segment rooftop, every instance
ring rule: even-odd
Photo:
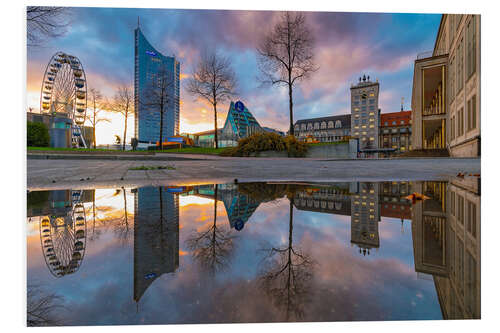
[[[408,125],[410,124],[411,116],[411,110],[407,110],[409,111],[403,111],[387,113],[381,113],[380,116],[380,122],[381,126],[400,126],[401,125],[401,121],[404,121],[404,125]],[[395,120],[396,124],[392,124]],[[389,123],[385,125],[384,124],[385,122]]]

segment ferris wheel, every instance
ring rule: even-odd
[[[42,250],[46,264],[52,274],[58,278],[75,272],[79,269],[84,257],[86,245],[86,221],[84,205],[81,201],[83,191],[71,191],[72,197],[72,206],[67,215],[62,217],[50,216],[43,217],[39,225]]]
[[[52,57],[47,65],[42,84],[40,102],[40,108],[41,112],[48,112],[53,115],[60,113],[66,114],[71,120],[71,146],[77,148],[81,147],[88,148],[83,136],[81,128],[84,124],[86,118],[87,100],[87,85],[85,73],[82,65],[80,61],[77,57],[61,52],[56,52]]]

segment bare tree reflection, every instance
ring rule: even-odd
[[[27,326],[56,326],[64,324],[56,317],[56,311],[63,309],[62,302],[62,297],[55,294],[46,294],[38,285],[28,285],[27,290]]]
[[[123,214],[116,222],[114,230],[117,237],[124,245],[131,238],[133,229],[131,227],[129,223],[127,206],[127,202],[126,189],[122,187],[121,189],[116,189],[115,195],[123,194],[123,203],[124,201],[123,210]],[[161,190],[160,192],[160,198],[161,196]]]
[[[293,320],[298,320],[303,317],[305,305],[310,301],[310,287],[309,283],[313,275],[313,270],[315,263],[307,254],[302,252],[298,247],[294,247],[293,240],[293,195],[289,195],[289,231],[288,244],[284,247],[271,247],[263,250],[265,254],[263,261],[263,268],[259,277],[260,284],[263,289],[272,299],[275,305],[284,311],[286,321]]]
[[[218,185],[214,184],[214,214],[213,223],[207,230],[196,233],[187,240],[187,246],[193,253],[193,258],[205,269],[213,273],[226,268],[230,264],[231,256],[234,246],[233,241],[234,237],[226,226],[217,226],[217,197]]]

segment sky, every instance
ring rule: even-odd
[[[256,45],[280,18],[280,12],[273,11],[145,9],[107,8],[71,8],[65,35],[49,40],[39,47],[27,47],[27,106],[39,111],[40,99],[40,86],[47,63],[54,53],[62,51],[78,57],[83,64],[89,86],[100,90],[105,96],[112,98],[117,88],[122,85],[133,87],[134,57],[134,31],[139,16],[141,30],[152,45],[165,55],[174,55],[181,64],[180,131],[189,133],[213,129],[213,111],[211,106],[186,92],[186,80],[190,75],[203,50],[213,49],[230,58],[238,80],[237,93],[233,100],[241,100],[261,125],[287,131],[289,122],[287,90],[283,87],[261,85],[257,79],[258,73]],[[306,21],[315,39],[315,61],[319,68],[309,80],[299,83],[294,92],[294,120],[350,113],[350,86],[364,74],[380,81],[380,106],[382,113],[399,111],[403,97],[405,110],[410,109],[413,63],[417,54],[433,49],[441,14],[410,14],[305,12]],[[105,114],[110,121],[99,123],[96,130],[98,144],[114,143],[116,133],[122,137],[124,119],[116,114]],[[218,126],[223,127],[229,105],[229,100],[218,107]],[[128,138],[134,137],[133,116],[128,121]]]

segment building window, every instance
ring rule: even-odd
[[[405,121],[404,123],[404,120],[401,120],[400,123],[402,125],[404,125]]]
[[[463,38],[461,38],[460,42],[457,49],[457,92],[460,92],[462,89],[464,84],[463,67],[464,60],[463,49]]]
[[[467,103],[467,131],[470,131],[476,128],[476,95],[474,95]]]
[[[451,119],[451,140],[454,140],[455,138],[455,117],[454,115]]]
[[[452,102],[455,96],[455,57],[453,56],[450,61],[449,69],[448,73],[449,77],[448,82],[449,80],[449,101]]]
[[[369,103],[370,105],[375,103],[375,99],[369,99]]]
[[[466,222],[467,230],[474,238],[476,235],[476,205],[473,203],[467,200],[467,220]]]
[[[461,108],[458,113],[457,130],[457,137],[459,137],[463,135],[464,131],[464,112],[463,108]]]
[[[333,121],[329,121],[328,124],[328,128],[333,128],[334,126],[334,125]]]
[[[464,215],[464,199],[462,196],[458,195],[457,196],[457,219],[460,224],[463,225]]]
[[[306,124],[302,124],[301,127],[304,132],[306,129]]]
[[[392,136],[392,143],[397,143],[398,141],[398,137],[394,136],[393,138]]]
[[[314,129],[319,129],[319,123],[317,122],[315,123],[314,124]]]
[[[323,121],[321,124],[321,129],[326,129],[326,122]]]
[[[455,216],[455,192],[451,192],[450,199],[451,203],[450,201],[450,205],[451,215],[454,216]]]
[[[467,78],[470,78],[475,71],[476,67],[476,15],[472,15],[471,19],[470,19],[466,29],[467,41]]]
[[[384,126],[388,126],[388,122],[386,122],[388,121],[384,122]]]

